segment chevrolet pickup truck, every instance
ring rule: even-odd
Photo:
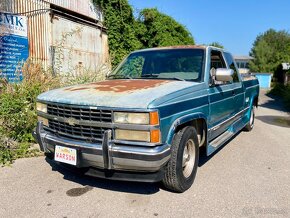
[[[110,179],[131,181],[154,182],[162,181],[167,189],[177,192],[183,192],[192,186],[198,167],[200,149],[204,147],[207,155],[211,155],[221,146],[242,130],[250,131],[254,127],[255,108],[258,104],[259,88],[258,80],[254,77],[241,77],[234,60],[230,53],[221,49],[209,46],[180,46],[176,47],[155,48],[136,51],[130,54],[104,81],[67,87],[49,91],[38,96],[37,100],[38,122],[34,134],[41,148],[49,158],[62,165],[79,168],[87,175]]]

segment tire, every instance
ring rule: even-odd
[[[167,189],[172,191],[181,193],[185,191],[191,187],[195,178],[197,170],[199,158],[199,149],[197,133],[194,127],[185,127],[177,133],[174,136],[171,148],[171,157],[165,168],[165,174],[164,178],[162,182]]]
[[[247,124],[244,128],[245,129],[243,130],[248,132],[252,130],[254,126],[255,120],[255,106],[252,106],[251,108],[251,112],[249,113],[251,113],[249,122]]]
[[[50,153],[44,153],[44,155],[48,158],[52,160],[54,159],[54,153],[48,152]]]

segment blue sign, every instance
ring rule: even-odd
[[[13,15],[8,13],[4,13],[0,12],[0,77],[5,78],[10,82],[17,82],[22,81],[22,67],[24,63],[27,59],[29,55],[29,51],[27,33],[27,18],[24,16]]]

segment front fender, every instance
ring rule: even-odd
[[[194,114],[190,114],[182,116],[176,119],[171,126],[168,132],[167,139],[166,138],[166,143],[171,145],[175,132],[176,128],[181,125],[194,120],[199,119],[204,119],[206,124],[206,129],[207,127],[207,117],[202,113],[192,113]]]

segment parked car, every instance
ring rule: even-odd
[[[111,73],[105,81],[72,86],[49,91],[37,97],[38,123],[34,134],[42,151],[56,162],[72,165],[83,169],[87,175],[110,179],[149,182],[155,182],[162,181],[168,189],[177,192],[183,192],[192,186],[198,167],[200,148],[205,147],[207,155],[210,155],[242,129],[249,131],[254,127],[255,108],[258,104],[259,88],[258,80],[253,77],[242,78],[230,53],[218,48],[207,46],[183,46],[147,49],[133,52]]]

